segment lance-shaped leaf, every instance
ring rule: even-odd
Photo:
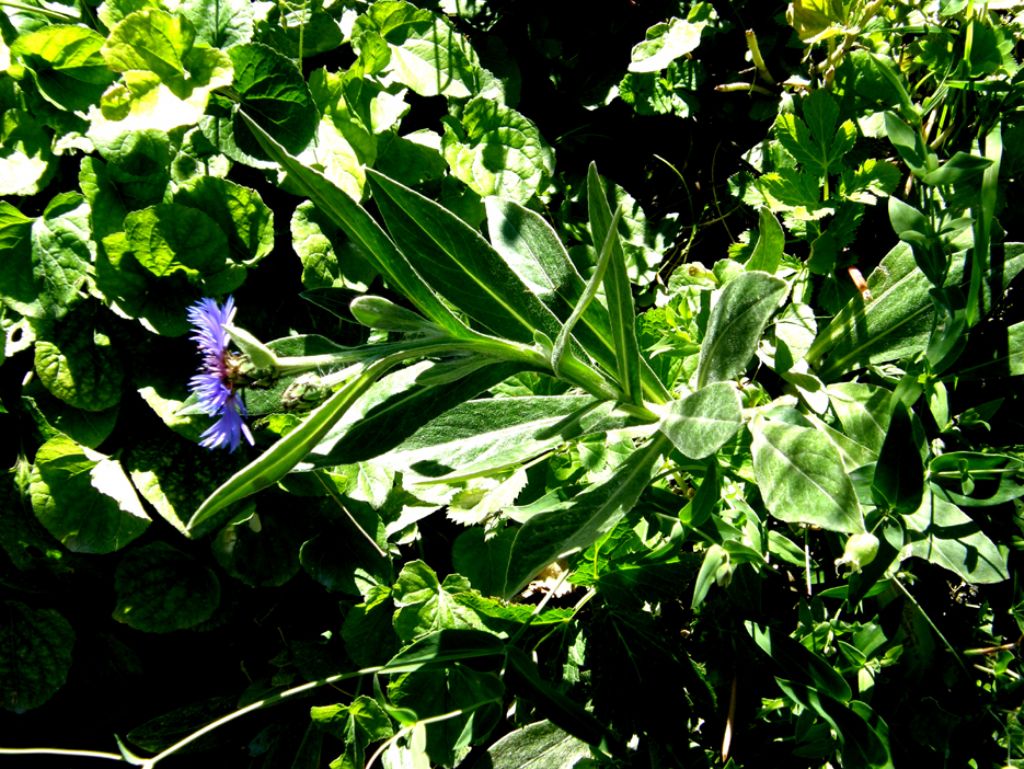
[[[498,363],[463,372],[457,380],[430,381],[437,372],[452,367],[451,363],[420,362],[386,376],[370,388],[355,406],[345,414],[308,456],[306,462],[316,467],[356,463],[387,454],[408,439],[420,428],[449,409],[467,401],[523,369],[515,364]]]
[[[934,322],[935,308],[930,296],[933,285],[917,266],[911,247],[902,242],[891,250],[868,278],[868,286],[874,298],[866,303],[858,296],[854,297],[817,336],[807,355],[808,362],[817,366],[822,380],[831,381],[853,368],[894,360],[919,352],[926,347]],[[1002,289],[1024,268],[1024,253],[1014,244],[1007,244],[1005,261],[1002,266]],[[964,280],[965,254],[961,252],[952,257],[946,279],[945,286],[960,286]],[[987,297],[991,287],[982,285]]]
[[[668,404],[659,428],[686,457],[693,459],[701,459],[713,454],[737,433],[742,424],[741,402],[736,388],[731,383],[719,382],[711,384],[684,398]]]
[[[913,434],[911,415],[901,400],[896,399],[885,439],[880,451],[871,486],[872,495],[876,504],[888,507],[900,513],[912,513],[920,506],[924,489],[924,468],[922,458]]]
[[[436,291],[492,332],[526,343],[533,343],[534,331],[541,331],[553,339],[562,327],[558,320],[477,231],[447,209],[378,172],[368,171],[378,204],[399,247],[419,264],[423,275]]]
[[[750,258],[746,265],[747,271],[761,271],[772,275],[778,267],[785,244],[785,236],[781,226],[768,207],[764,206],[759,211],[759,227],[758,238]]]
[[[567,321],[586,290],[586,283],[580,275],[555,231],[540,215],[512,201],[491,197],[485,200],[490,241],[505,262],[562,323]],[[613,337],[607,308],[599,301],[588,302],[571,333],[586,353],[610,376],[615,376],[617,368]],[[645,398],[657,402],[670,400],[670,394],[646,361],[640,360],[640,376]]]
[[[711,311],[706,334],[702,344],[697,375],[698,389],[709,383],[735,378],[744,371],[770,318],[789,288],[784,281],[762,272],[745,272],[728,282]]]
[[[801,523],[841,532],[860,532],[864,529],[859,502],[852,481],[844,470],[839,452],[824,433],[811,428],[757,418],[749,426],[753,437],[752,448],[755,477],[768,511],[775,517],[790,523]]]
[[[611,237],[611,256],[603,279],[616,358],[617,379],[627,398],[639,404],[642,399],[640,383],[640,357],[635,324],[635,307],[625,264],[625,259],[617,231],[608,232],[615,224],[603,183],[596,169],[596,165],[592,163],[588,169],[587,190],[588,206],[592,239],[595,244],[604,244],[607,237]]]
[[[532,517],[516,531],[510,549],[503,594],[506,598],[516,594],[541,570],[559,558],[590,546],[599,537],[613,528],[634,506],[651,479],[655,465],[670,441],[660,434],[645,447],[635,452],[605,481],[591,487],[555,510]]]
[[[1024,494],[1024,459],[1008,454],[957,451],[945,453],[934,458],[929,465],[929,479],[932,489],[943,498],[958,505],[966,507],[998,505],[1016,499]]]
[[[373,362],[309,415],[305,421],[274,444],[259,457],[230,478],[207,498],[188,522],[187,530],[191,533],[230,505],[280,480],[320,441],[327,432],[368,388],[389,369],[401,362],[400,358],[391,356]]]
[[[463,475],[514,466],[518,463],[552,449],[569,440],[627,426],[631,423],[627,415],[614,413],[610,403],[599,403],[593,397],[568,395],[480,399],[461,404],[430,421],[391,451],[377,458],[375,462],[392,469],[429,477],[437,477],[449,474]]]
[[[283,168],[320,211],[341,228],[360,245],[377,270],[427,317],[452,334],[458,335],[465,332],[465,327],[452,313],[429,287],[423,278],[369,213],[344,192],[327,180],[317,171],[307,168],[243,111],[239,111],[239,116],[269,156]]]

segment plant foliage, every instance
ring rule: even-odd
[[[1024,766],[1020,659],[1024,604],[1019,575],[1024,528],[1022,241],[1011,216],[1021,179],[1024,91],[1019,60],[1024,8],[1019,2],[799,0],[789,4],[682,0],[541,8],[511,0],[217,0],[0,0],[0,417],[5,465],[0,492],[0,756],[101,757],[151,768],[172,760],[254,767],[783,767]],[[198,442],[224,408],[248,422],[255,444],[208,451]],[[199,362],[189,334],[205,334],[202,388],[188,386]],[[199,300],[217,327],[189,329]]]

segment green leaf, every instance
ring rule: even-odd
[[[970,584],[989,584],[1001,582],[1009,578],[1006,557],[972,519],[957,506],[932,494],[926,494],[920,508],[912,515],[904,516],[910,547],[910,553],[953,572]]]
[[[702,343],[697,373],[697,387],[701,388],[708,383],[735,378],[744,371],[771,316],[788,290],[788,286],[784,281],[762,272],[745,272],[728,282],[712,308],[705,337]]]
[[[59,194],[51,201],[42,215],[33,222],[31,231],[33,275],[41,305],[50,317],[61,318],[76,300],[85,282],[89,264],[95,251],[89,236],[89,206],[80,194],[68,192]]]
[[[589,745],[566,732],[551,722],[545,720],[529,724],[505,735],[490,746],[487,751],[492,769],[572,769],[580,760],[590,756]]]
[[[187,527],[190,534],[194,535],[200,526],[212,520],[226,507],[278,481],[300,462],[363,393],[381,376],[401,361],[402,357],[389,356],[375,361],[338,390],[299,425],[265,451],[262,455],[231,477],[209,496],[190,519]]]
[[[587,196],[591,235],[594,243],[604,244],[609,237],[611,250],[607,268],[603,278],[603,286],[608,306],[609,320],[616,360],[616,378],[626,398],[638,404],[643,401],[640,383],[640,356],[636,333],[635,308],[621,244],[616,226],[616,222],[609,205],[605,189],[595,164],[591,163],[588,170],[587,183]]]
[[[493,99],[502,97],[501,87],[491,74],[482,68],[476,54],[464,36],[453,29],[446,19],[425,10],[419,10],[401,0],[389,0],[371,6],[367,14],[357,21],[352,40],[362,59],[374,73],[384,69],[388,77],[408,87],[421,96],[442,96],[459,99],[480,95]]]
[[[42,96],[59,107],[71,111],[85,111],[97,101],[116,76],[108,67],[100,51],[105,42],[104,37],[93,30],[80,26],[55,24],[18,37],[11,49],[12,55],[17,56],[32,70]]]
[[[454,662],[463,662],[473,659],[483,661],[488,660],[493,664],[499,663],[504,656],[505,647],[501,639],[490,633],[473,629],[444,629],[416,641],[405,648],[389,660],[384,667],[386,673],[411,672],[427,668],[447,666]]]
[[[110,68],[117,72],[144,70],[156,74],[161,80],[172,81],[186,76],[186,58],[193,46],[195,39],[195,28],[182,16],[174,15],[155,8],[148,8],[129,14],[112,29],[102,50],[103,56]]]
[[[142,534],[149,525],[150,521],[120,463],[103,455],[78,445],[67,437],[59,436],[45,442],[37,451],[30,487],[32,505],[37,517],[49,532],[73,552],[92,553],[106,553],[121,549]]]
[[[16,208],[6,201],[0,201],[0,263],[4,264],[0,272],[0,302],[21,314],[35,316],[44,311],[37,300],[38,289],[33,276],[31,237],[33,219],[24,215]]]
[[[554,173],[554,155],[533,122],[518,112],[491,99],[481,97],[472,100],[461,110],[458,126],[450,119],[446,121],[442,146],[444,157],[453,175],[483,197],[493,195],[525,203],[538,194]]]
[[[842,25],[846,19],[846,13],[842,0],[794,0],[787,10],[786,18],[802,41],[807,44],[819,42],[843,33]]]
[[[589,396],[536,396],[511,398],[489,398],[462,403],[429,421],[391,450],[375,458],[373,463],[399,471],[427,477],[478,474],[512,466],[550,450],[567,441],[623,426],[628,423],[625,417],[613,414],[611,404],[600,404]]]
[[[298,152],[305,148],[316,132],[319,116],[306,82],[291,60],[267,46],[249,43],[232,47],[229,51],[234,70],[233,88],[238,94],[240,107],[262,127],[269,131],[290,152]],[[247,154],[263,158],[264,154],[261,143],[252,136],[248,123],[237,111],[234,121],[234,139],[240,149]]]
[[[455,335],[465,331],[465,327],[428,286],[422,277],[371,216],[348,196],[317,172],[306,168],[269,134],[249,118],[243,110],[238,113],[269,155],[282,165],[318,209],[340,227],[355,241],[360,244],[379,272],[429,319]]]
[[[664,71],[656,73],[627,73],[618,84],[618,96],[639,115],[673,115],[683,118],[690,117],[699,107],[697,88],[701,85],[703,71],[699,61],[694,59],[682,59],[671,62]]]
[[[211,91],[216,88],[231,85],[231,59],[224,52],[196,42],[196,29],[184,15],[168,13],[159,8],[147,7],[126,15],[112,30],[101,52],[110,69],[122,73],[122,78],[103,94],[98,108],[94,105],[89,112],[90,126],[89,135],[94,141],[107,142],[127,131],[152,129],[165,132],[176,127],[196,124],[204,114]]]
[[[452,766],[467,752],[470,746],[483,742],[500,720],[502,713],[501,704],[504,688],[501,678],[494,672],[479,672],[466,665],[454,664],[440,670],[418,671],[391,681],[387,691],[393,704],[405,709],[420,722],[428,718],[439,717],[435,722],[426,724],[426,751],[431,763],[436,766]]]
[[[948,501],[965,507],[999,505],[1024,495],[1024,460],[1013,455],[964,451],[953,451],[937,456],[929,463],[929,481],[933,490]]]
[[[931,298],[932,283],[918,267],[911,246],[902,242],[888,253],[866,281],[874,299],[866,304],[860,296],[855,296],[818,335],[807,356],[808,362],[818,367],[819,374],[824,381],[836,380],[843,373],[865,365],[895,360],[917,353],[926,348],[935,320],[935,306]],[[962,252],[952,256],[945,286],[961,285],[964,275],[964,256]],[[1008,249],[1002,275],[1004,286],[1024,267],[1024,260],[1017,252],[1011,257]]]
[[[290,526],[281,517],[266,513],[267,508],[273,509],[273,502],[261,503],[260,507],[242,518],[233,520],[221,530],[212,543],[212,551],[219,564],[231,576],[252,587],[276,587],[286,584],[300,569],[299,553],[301,538],[294,526]]]
[[[0,614],[3,618],[0,629],[0,707],[19,714],[43,705],[63,686],[71,666],[75,634],[70,624],[59,612],[49,609],[34,609],[18,601],[4,601],[0,606]]]
[[[165,633],[189,628],[206,621],[215,613],[220,601],[220,586],[215,574],[191,557],[162,542],[154,542],[139,548],[131,550],[122,559],[114,575],[114,585],[117,601],[113,614],[114,619],[135,629],[151,633]]]
[[[139,208],[162,202],[170,177],[168,169],[172,156],[171,144],[166,131],[146,130],[126,132],[108,141],[96,141],[97,149],[102,155],[106,163],[102,173],[96,173],[115,188],[114,194],[104,196],[103,203],[107,206],[114,206],[117,211],[113,218],[119,216],[102,235],[121,229],[125,208]],[[97,210],[90,199],[94,228],[97,217],[108,217],[110,212]],[[103,165],[96,159],[89,158],[97,168]],[[83,191],[89,197],[89,193],[83,186]]]
[[[35,421],[45,440],[53,437],[60,432],[83,445],[94,449],[109,437],[115,426],[119,410],[116,406],[100,412],[85,411],[71,407],[48,393],[45,388],[33,382],[22,390],[22,405]]]
[[[444,629],[458,628],[485,629],[485,624],[474,610],[458,601],[458,594],[471,591],[468,581],[460,575],[454,574],[448,576],[441,585],[436,575],[424,561],[416,560],[405,564],[393,588],[393,600],[398,609],[394,617],[394,628],[399,638],[405,643]]]
[[[665,22],[659,22],[646,31],[645,40],[633,47],[631,54],[631,62],[628,67],[628,72],[650,73],[665,69],[672,62],[696,49],[699,45],[704,28],[708,25],[707,21],[693,22],[677,18],[672,18]]]
[[[706,386],[682,399],[670,402],[658,427],[685,456],[691,459],[702,459],[715,453],[738,432],[743,423],[740,397],[732,383],[718,382]]]
[[[913,128],[904,122],[895,114],[887,111],[885,115],[885,125],[886,135],[897,150],[901,157],[916,174],[922,174],[927,168],[929,157],[934,157],[925,147],[919,131]]]
[[[41,330],[35,345],[35,369],[42,383],[53,395],[73,407],[87,411],[98,412],[111,408],[120,401],[123,376],[121,361],[109,338],[94,326],[94,311],[87,306],[70,314],[60,321]]]
[[[886,435],[879,454],[871,486],[873,498],[877,504],[905,514],[912,513],[920,507],[924,490],[924,465],[912,430],[911,414],[901,400],[896,399]]]
[[[302,264],[302,283],[306,288],[343,287],[366,292],[377,274],[370,260],[356,243],[348,239],[343,230],[309,201],[304,201],[295,208],[290,224],[292,245]]]
[[[133,444],[122,460],[138,492],[166,522],[183,534],[187,533],[186,522],[207,495],[215,489],[226,473],[227,468],[211,466],[209,451],[196,445],[203,428],[209,425],[204,416],[202,424],[184,432],[190,433],[190,441],[168,434]],[[154,390],[141,394],[151,405],[160,403]],[[173,401],[170,405],[177,412],[180,403]]]
[[[51,148],[52,138],[30,114],[22,110],[11,107],[4,111],[0,147],[0,195],[34,195],[43,190],[56,170],[55,158]]]
[[[540,215],[514,202],[492,197],[485,199],[488,222],[488,231],[492,244],[501,257],[527,287],[564,323],[569,319],[586,289],[586,283],[580,275],[555,231]],[[573,336],[606,373],[614,376],[617,371],[613,337],[607,309],[601,302],[591,301],[572,330]],[[640,360],[640,375],[645,397],[652,400],[666,400],[669,393],[645,360]]]
[[[245,269],[226,262],[228,242],[224,232],[212,218],[198,209],[176,203],[164,203],[128,213],[124,223],[128,244],[137,262],[156,277],[164,277],[179,272],[198,283],[203,280],[210,293],[225,293],[234,289],[244,280]]]
[[[819,692],[839,702],[849,702],[852,696],[850,687],[839,673],[826,661],[796,641],[769,627],[762,627],[753,622],[744,622],[745,629],[758,646],[772,661],[780,674],[815,688]]]
[[[650,480],[655,466],[668,442],[666,437],[658,435],[646,446],[630,455],[606,481],[592,486],[552,511],[533,516],[516,531],[511,547],[502,596],[507,598],[519,593],[535,575],[559,558],[588,547],[602,535],[610,531],[631,511]]]
[[[824,180],[830,174],[836,173],[843,157],[853,146],[856,140],[856,127],[849,119],[837,127],[839,108],[831,94],[823,89],[816,89],[802,100],[803,120],[790,113],[779,114],[774,125],[776,137],[782,145],[806,170]]]
[[[785,243],[785,236],[781,226],[769,208],[763,206],[759,212],[759,229],[758,238],[750,257],[746,264],[746,270],[751,271],[759,271],[772,275],[777,269],[782,256]]]
[[[348,763],[343,765],[343,769],[361,767],[365,765],[365,749],[369,744],[390,738],[394,732],[391,720],[387,714],[375,700],[361,694],[348,705],[313,706],[310,710],[310,717],[315,726],[342,740],[345,744],[345,758]]]
[[[583,742],[593,745],[607,745],[610,740],[608,730],[588,711],[558,688],[544,679],[535,661],[518,647],[510,646],[506,649],[507,664],[505,674],[508,688],[518,696],[528,700],[537,708],[538,713]]]
[[[176,7],[178,12],[191,21],[195,29],[196,40],[214,47],[226,50],[233,46],[250,42],[254,32],[254,10],[252,4],[246,0],[184,0]]]
[[[844,468],[837,449],[821,431],[805,427],[757,418],[749,426],[753,439],[752,446],[754,474],[767,509],[774,517],[789,523],[801,523],[835,531],[853,533],[865,530],[859,503],[853,484]]]
[[[932,186],[941,186],[957,184],[980,176],[994,162],[988,158],[960,151],[956,153],[938,168],[924,175],[920,180],[925,184]]]
[[[176,190],[173,197],[174,204],[182,205],[201,212],[215,222],[226,238],[233,260],[251,267],[270,253],[274,245],[274,222],[273,213],[257,191],[220,178],[204,176],[185,183]]]
[[[890,401],[890,392],[880,387],[865,383],[853,382],[842,382],[827,386],[830,402],[845,435],[876,457],[879,453],[888,434],[888,425],[891,412]]]
[[[410,257],[430,266],[425,278],[437,292],[492,331],[510,339],[532,344],[535,331],[542,331],[551,338],[557,336],[560,325],[557,319],[523,283],[479,233],[445,208],[414,191],[371,170],[369,174],[379,206],[399,247]]]

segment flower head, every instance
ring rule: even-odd
[[[220,418],[202,434],[201,445],[208,448],[226,447],[233,451],[239,446],[242,435],[252,445],[254,439],[243,418],[247,413],[237,388],[236,375],[238,356],[228,350],[229,338],[223,326],[230,323],[235,313],[233,297],[229,297],[221,307],[212,299],[204,298],[189,308],[187,318],[195,330],[191,338],[198,344],[202,357],[201,369],[190,381],[190,389],[197,396],[200,408],[206,413]]]

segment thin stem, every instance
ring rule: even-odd
[[[896,586],[917,610],[922,617],[936,635],[953,656],[958,664],[965,673],[969,673],[967,666],[958,652],[949,641],[897,576],[892,581]]]
[[[92,758],[112,760],[122,762],[126,761],[125,757],[119,754],[98,751],[67,749],[51,748],[0,748],[0,755],[49,755],[66,756],[80,758]]]
[[[78,17],[58,11],[24,4],[20,3],[15,0],[0,0],[0,6],[9,7],[16,10],[46,16],[63,21],[79,21]]]
[[[275,705],[285,700],[321,687],[364,675],[379,673],[386,671],[386,665],[377,667],[367,668],[349,673],[338,674],[300,685],[255,702],[210,723],[175,743],[158,754],[146,760],[142,766],[146,769],[152,769],[160,761],[219,728],[249,713]]]
[[[342,511],[359,532],[382,558],[386,558],[387,554],[377,543],[375,539],[365,530],[346,507],[330,485],[324,481],[322,471],[315,471],[314,475],[330,496],[337,504]]]

